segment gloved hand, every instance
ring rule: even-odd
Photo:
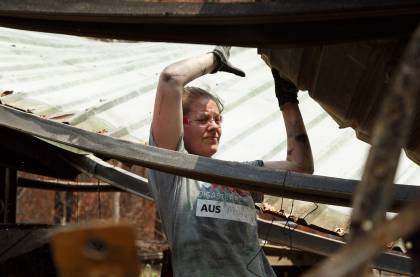
[[[280,110],[284,110],[283,109],[284,104],[289,103],[296,103],[298,104],[299,102],[297,98],[297,94],[298,90],[296,86],[291,82],[282,78],[279,73],[276,69],[272,68],[272,74],[274,79],[275,89],[275,93],[279,104]]]
[[[238,68],[234,66],[228,61],[230,54],[230,48],[232,47],[224,46],[216,46],[212,52],[215,56],[218,61],[218,64],[214,71],[210,73],[215,73],[219,71],[223,71],[235,74],[236,75],[243,77],[245,77],[245,72]]]

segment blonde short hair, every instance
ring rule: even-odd
[[[222,113],[224,106],[220,98],[216,96],[205,90],[198,87],[184,87],[182,98],[182,102],[183,112],[184,116],[190,112],[191,105],[194,100],[201,97],[206,98],[213,100],[216,104],[218,108],[220,113]]]

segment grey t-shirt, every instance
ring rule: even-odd
[[[157,204],[164,228],[172,253],[172,268],[175,276],[198,276],[203,277],[218,276],[275,276],[259,244],[257,234],[256,213],[253,200],[250,193],[242,190],[186,178],[149,169],[148,175],[150,190]],[[177,151],[186,152],[182,140]],[[149,145],[156,146],[151,133],[150,134]],[[258,161],[250,164],[258,165]]]

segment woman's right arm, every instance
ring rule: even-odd
[[[152,122],[152,134],[157,147],[175,150],[183,132],[182,119],[182,95],[184,86],[191,81],[201,76],[211,72],[216,68],[218,61],[213,53],[207,53],[196,57],[186,59],[167,66],[160,74],[155,101]]]

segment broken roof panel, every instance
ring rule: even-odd
[[[212,46],[200,45],[133,42],[101,41],[87,38],[39,33],[0,28],[0,92],[6,92],[0,99],[2,103],[32,112],[37,115],[56,120],[90,131],[104,133],[111,136],[136,142],[148,140],[154,98],[159,72],[167,65],[180,59],[210,51]],[[248,77],[240,78],[226,73],[210,74],[193,83],[208,88],[223,98],[226,106],[223,133],[220,150],[216,157],[229,160],[249,160],[262,158],[269,160],[283,159],[286,155],[286,137],[281,116],[275,99],[272,79],[270,71],[256,53],[256,49],[246,48],[233,48],[231,61],[246,71]],[[301,110],[309,133],[315,160],[315,174],[352,179],[360,179],[368,145],[357,140],[353,131],[349,128],[340,130],[335,122],[303,91],[299,96]],[[419,167],[402,155],[396,182],[415,185],[420,183]],[[312,218],[312,222],[320,221]]]

